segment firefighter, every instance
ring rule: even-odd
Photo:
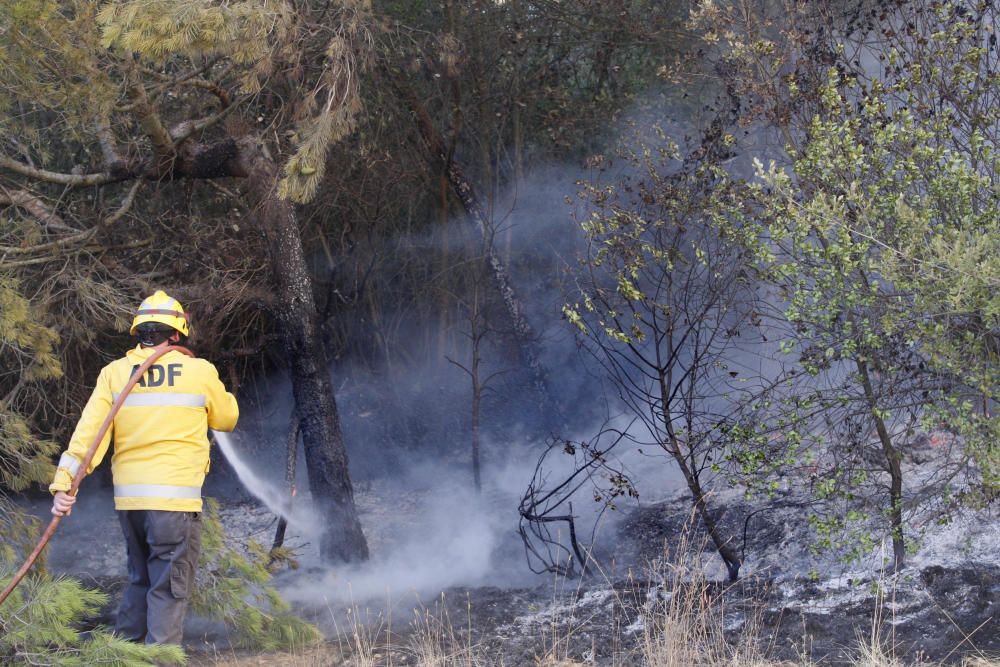
[[[116,634],[134,642],[180,644],[187,603],[193,587],[200,542],[201,485],[210,466],[208,430],[232,431],[238,419],[236,398],[225,389],[213,364],[172,350],[156,360],[126,398],[88,468],[88,475],[100,464],[113,437],[112,468],[115,504],[127,547],[128,582],[117,617]],[[139,340],[136,347],[103,368],[65,452],[61,456],[50,491],[54,494],[52,513],[59,516],[69,515],[76,498],[65,493],[117,396],[135,370],[161,343],[179,344],[189,333],[188,317],[179,302],[160,290],[141,302],[129,332]]]

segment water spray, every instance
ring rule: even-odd
[[[165,342],[153,348],[152,354],[141,364],[137,367],[113,404],[81,463],[80,468],[76,473],[67,492],[70,495],[75,496],[81,483],[89,468],[101,441],[111,426],[115,417],[131,391],[153,363],[170,351],[176,351],[193,358],[195,354],[183,346],[169,345]],[[0,594],[0,604],[2,604],[25,576],[40,555],[62,520],[63,516],[54,516],[33,550],[8,585]]]
[[[260,477],[240,456],[228,433],[212,431],[213,436],[222,453],[248,491],[258,499],[272,512],[289,525],[299,530],[305,530],[311,522],[303,518],[296,518],[292,515],[290,498],[288,492],[280,490],[270,483]]]

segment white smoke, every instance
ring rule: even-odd
[[[323,568],[320,576],[296,577],[282,591],[290,601],[304,603],[350,603],[388,598],[399,599],[412,594],[418,597],[431,596],[454,586],[483,584],[500,565],[498,551],[502,539],[516,539],[516,535],[496,510],[467,490],[452,492],[444,488],[440,494],[430,496],[417,505],[401,510],[407,514],[391,520],[393,535],[369,533],[372,556],[370,561],[357,565]],[[506,527],[510,535],[502,537]]]

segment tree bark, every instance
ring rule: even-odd
[[[322,345],[312,287],[293,205],[276,197],[277,165],[260,144],[244,140],[240,145],[239,163],[247,178],[257,217],[269,243],[277,301],[276,311],[289,366],[293,394],[300,425],[311,493],[325,520],[325,529],[320,545],[322,558],[332,562],[353,562],[368,559],[368,547],[358,519],[338,411],[331,382],[327,352]]]
[[[702,520],[708,534],[726,567],[729,581],[734,582],[738,580],[742,561],[730,544],[722,535],[719,527],[711,513],[706,500],[706,494],[697,478],[687,467],[682,465],[681,467],[699,515]]]
[[[672,368],[661,368],[658,372],[659,394],[659,402],[662,421],[669,435],[663,447],[675,460],[691,493],[695,508],[709,536],[726,567],[730,582],[738,581],[742,561],[731,545],[729,540],[724,537],[708,505],[705,490],[701,484],[697,467],[692,460],[690,465],[671,426],[670,406],[674,388]],[[671,333],[669,337],[671,354],[676,350]]]

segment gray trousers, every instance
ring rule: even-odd
[[[128,583],[119,609],[115,631],[117,635],[127,640],[149,644],[182,644],[183,624],[189,596],[194,587],[194,578],[200,546],[201,526],[199,513],[150,510],[129,510],[117,512],[125,539],[128,556]]]

